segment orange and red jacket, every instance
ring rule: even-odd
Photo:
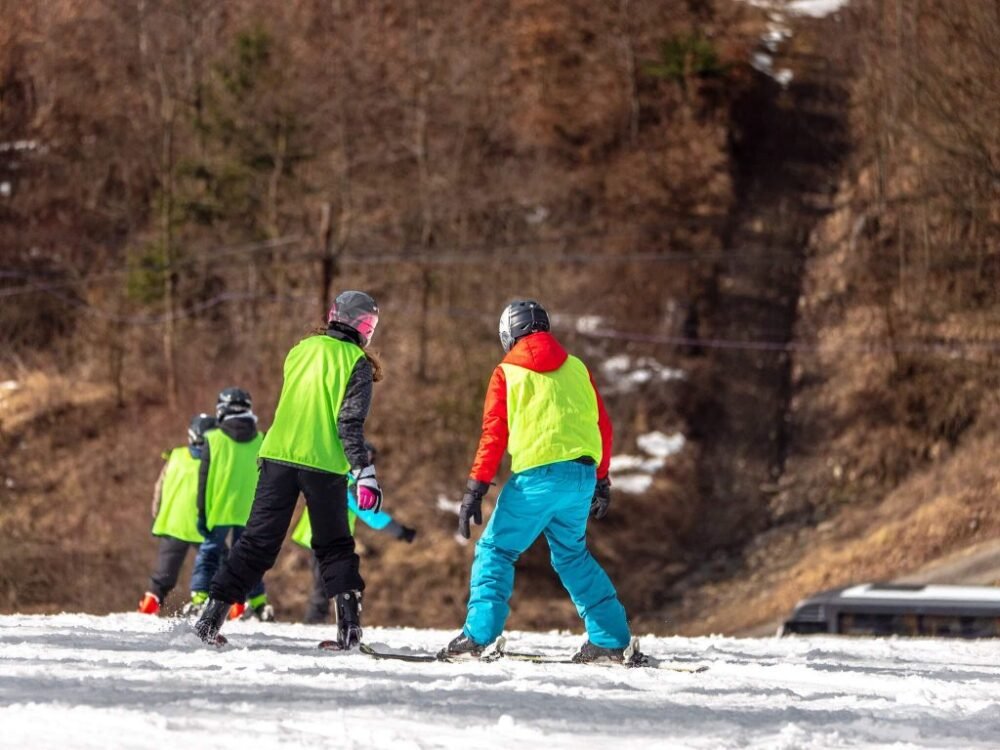
[[[492,482],[498,470],[509,440],[506,378],[502,366],[497,366],[493,372],[486,394],[483,417],[481,438],[470,475],[472,479],[487,483]],[[512,364],[538,372],[549,372],[560,369],[569,355],[550,332],[539,332],[520,339],[503,360],[503,364]],[[598,406],[598,423],[602,444],[602,458],[597,468],[598,480],[607,477],[612,448],[612,425],[601,396],[591,375],[591,380]]]

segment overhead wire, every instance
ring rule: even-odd
[[[560,312],[557,319],[574,323],[573,329],[576,334],[586,338],[624,341],[698,349],[729,350],[784,354],[840,354],[863,355],[930,354],[962,359],[973,353],[987,354],[1000,353],[1000,340],[961,341],[956,339],[906,340],[890,343],[872,340],[857,340],[848,344],[830,345],[792,340],[750,340],[667,335],[592,326],[594,315]],[[59,299],[96,318],[125,325],[143,327],[158,326],[168,321],[186,319],[228,303],[245,301],[295,302],[315,299],[313,294],[264,294],[245,292],[231,292],[221,293],[169,315],[126,315],[109,312],[78,299],[48,292]],[[491,316],[481,311],[452,307],[448,308],[429,308],[426,313],[453,318],[491,320]],[[414,306],[405,306],[397,309],[400,314],[420,314],[423,310]]]

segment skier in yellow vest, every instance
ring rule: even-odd
[[[251,395],[243,389],[230,386],[219,393],[216,409],[218,429],[207,431],[199,469],[198,496],[199,529],[205,537],[196,559],[192,582],[192,600],[188,613],[199,613],[207,599],[210,583],[226,554],[227,539],[231,536],[233,546],[238,542],[247,523],[258,479],[257,456],[264,437],[257,429],[257,416],[253,413]],[[268,603],[262,579],[258,578],[249,590],[246,601],[254,615],[263,620],[273,620],[273,610]],[[229,614],[232,619],[244,614],[245,602],[240,599]]]
[[[205,433],[216,426],[216,418],[204,413],[192,417],[188,430],[188,445],[175,448],[164,455],[166,461],[155,485],[152,509],[154,521],[151,534],[160,538],[156,568],[150,578],[150,585],[139,604],[139,613],[156,614],[175,585],[189,549],[197,549],[204,538],[198,530],[197,492],[198,488],[198,474]]]
[[[320,644],[322,648],[349,649],[359,645],[361,637],[361,596],[365,586],[348,521],[347,476],[352,475],[359,509],[379,511],[383,496],[365,446],[364,425],[371,405],[373,386],[379,370],[367,350],[378,322],[380,312],[373,298],[360,291],[346,291],[337,296],[328,314],[326,332],[302,339],[285,357],[283,386],[272,426],[260,449],[260,478],[246,530],[212,581],[209,600],[194,630],[205,643],[220,644],[225,640],[218,634],[231,603],[243,601],[248,591],[274,563],[288,530],[300,491],[305,497],[313,529],[312,545],[322,571],[327,595],[335,600],[338,617],[337,639]]]
[[[444,650],[450,657],[477,656],[501,634],[508,615],[516,559],[544,533],[551,552],[551,562],[585,623],[588,639],[573,660],[622,662],[631,639],[626,615],[610,579],[585,546],[588,515],[603,519],[610,502],[609,466],[612,440],[611,421],[585,364],[567,353],[551,333],[547,312],[534,300],[512,302],[502,313],[498,332],[506,357],[493,373],[486,396],[481,440],[460,509],[459,534],[468,540],[471,521],[482,524],[481,502],[497,472],[505,449],[510,452],[513,475],[501,492],[493,514],[476,547],[471,576],[467,618],[463,631]]]

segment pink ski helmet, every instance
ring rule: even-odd
[[[358,291],[345,291],[338,295],[330,308],[327,321],[329,325],[339,325],[351,329],[360,336],[362,347],[367,347],[371,340],[379,320],[379,311],[375,300],[368,294]]]

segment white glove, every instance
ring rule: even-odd
[[[376,477],[374,465],[369,464],[354,475],[357,487],[356,494],[358,506],[360,510],[379,512],[382,504],[382,492]]]

